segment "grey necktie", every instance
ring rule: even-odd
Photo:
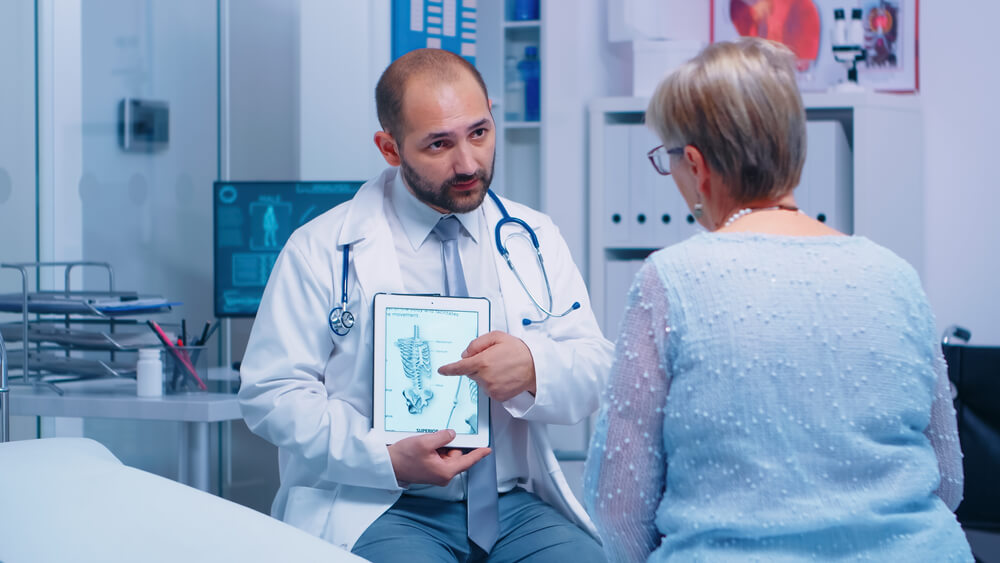
[[[468,470],[467,494],[468,538],[486,552],[489,553],[497,539],[499,531],[497,480],[495,459],[492,453]],[[456,217],[450,215],[439,220],[433,231],[442,242],[442,257],[445,275],[446,294],[450,296],[464,297],[469,296],[458,247],[458,236],[461,223]]]

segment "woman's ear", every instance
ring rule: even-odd
[[[691,145],[684,146],[684,152],[683,156],[691,171],[692,176],[696,179],[696,184],[697,190],[706,201],[711,198],[711,174],[704,156],[698,148]]]
[[[379,151],[387,163],[391,166],[399,166],[401,162],[398,149],[398,145],[392,135],[385,131],[379,131],[375,133],[374,141]]]

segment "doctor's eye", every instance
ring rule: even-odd
[[[482,127],[473,131],[472,136],[474,138],[484,137],[487,132],[487,128],[483,127]]]
[[[447,142],[444,140],[438,140],[433,142],[427,147],[433,150],[437,150],[441,149],[445,147]]]

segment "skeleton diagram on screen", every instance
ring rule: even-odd
[[[419,337],[419,326],[413,325],[414,334],[412,338],[400,338],[395,343],[400,350],[404,373],[407,378],[411,380],[412,386],[402,392],[410,414],[420,414],[434,396],[433,391],[424,388],[424,381],[430,377],[431,371],[430,347],[428,342]]]
[[[447,428],[466,434],[479,432],[478,387],[475,381],[466,376],[437,376],[437,370],[443,365],[460,360],[462,352],[475,336],[478,319],[475,312],[388,308],[385,345],[393,351],[385,355],[385,403],[386,429],[396,431],[434,431]]]

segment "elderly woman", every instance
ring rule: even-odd
[[[650,255],[634,282],[618,341],[616,359],[592,445],[585,478],[586,500],[611,561],[780,561],[861,559],[880,561],[972,561],[971,553],[953,512],[962,498],[961,458],[945,366],[936,342],[934,320],[914,269],[893,253],[860,236],[845,236],[797,211],[794,199],[806,153],[805,114],[794,76],[794,57],[786,48],[759,38],[713,44],[658,85],[645,118],[664,143],[649,155],[660,174],[671,174],[694,215],[709,231]]]

